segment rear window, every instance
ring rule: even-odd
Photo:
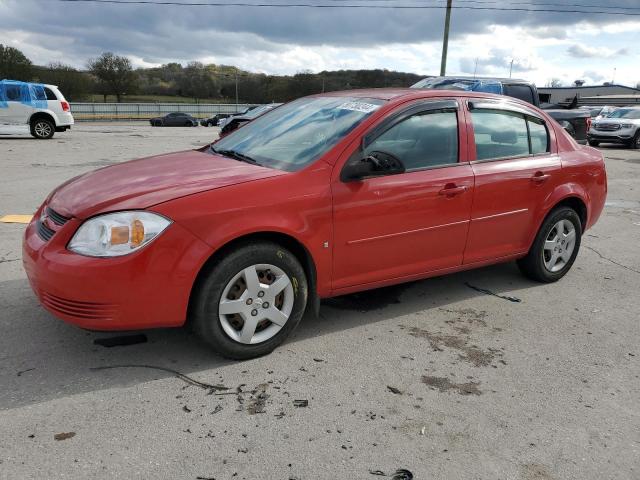
[[[48,100],[57,100],[57,96],[55,94],[50,88],[46,87],[44,89],[47,101]]]

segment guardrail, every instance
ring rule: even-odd
[[[71,111],[76,121],[87,121],[100,120],[104,121],[133,120],[147,120],[154,117],[167,115],[167,113],[178,112],[188,113],[197,118],[207,118],[219,113],[237,113],[246,110],[251,104],[207,104],[167,103],[91,103],[71,102]]]

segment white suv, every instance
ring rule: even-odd
[[[69,104],[56,86],[43,84],[6,80],[1,80],[0,85],[0,125],[29,125],[31,134],[38,139],[47,139],[52,137],[55,132],[61,132],[70,128],[74,123]]]

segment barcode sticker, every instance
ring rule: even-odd
[[[373,104],[360,102],[346,102],[336,107],[339,109],[354,111],[365,113],[370,113],[378,109],[381,106]]]

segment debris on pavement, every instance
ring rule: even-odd
[[[453,383],[447,377],[424,376],[422,378],[422,382],[431,387],[437,389],[441,392],[445,392],[451,390],[457,391],[461,395],[481,395],[482,393],[478,388],[481,382],[471,382],[459,384]]]
[[[372,475],[389,477],[393,480],[411,480],[414,478],[412,472],[406,469],[398,469],[395,473],[391,474],[387,474],[380,470],[369,470],[369,473]]]
[[[467,282],[463,283],[468,287],[474,290],[484,294],[507,300],[511,302],[518,303],[522,302],[522,300],[516,297],[497,294],[493,291],[475,286]]]
[[[392,393],[398,395],[402,395],[402,391],[397,388],[396,388],[392,386],[387,386],[387,389]]]
[[[148,342],[147,336],[143,334],[136,334],[134,335],[125,335],[103,338],[96,339],[92,342],[96,345],[99,345],[104,347],[109,348],[120,346],[126,346],[144,343]]]
[[[251,415],[266,413],[265,410],[266,400],[270,397],[266,392],[267,387],[268,389],[268,384],[264,383],[259,385],[251,392],[251,396],[247,403],[246,411]]]
[[[72,438],[77,434],[74,432],[62,432],[64,433],[59,433],[54,435],[54,440],[59,441],[61,441]]]
[[[35,368],[29,368],[24,370],[18,371],[16,375],[19,377],[23,375],[21,374],[27,373],[27,372],[35,370]]]
[[[158,370],[173,374],[177,378],[190,385],[197,386],[203,389],[208,390],[211,392],[224,391],[229,390],[229,388],[222,385],[214,385],[198,381],[188,376],[170,368],[165,367],[141,364],[124,364],[120,365],[112,365],[97,367],[90,367],[90,371],[96,371],[123,368],[142,368]]]
[[[302,408],[307,407],[309,403],[308,400],[304,399],[298,399],[300,400],[295,400],[294,399],[293,404],[295,407]]]

